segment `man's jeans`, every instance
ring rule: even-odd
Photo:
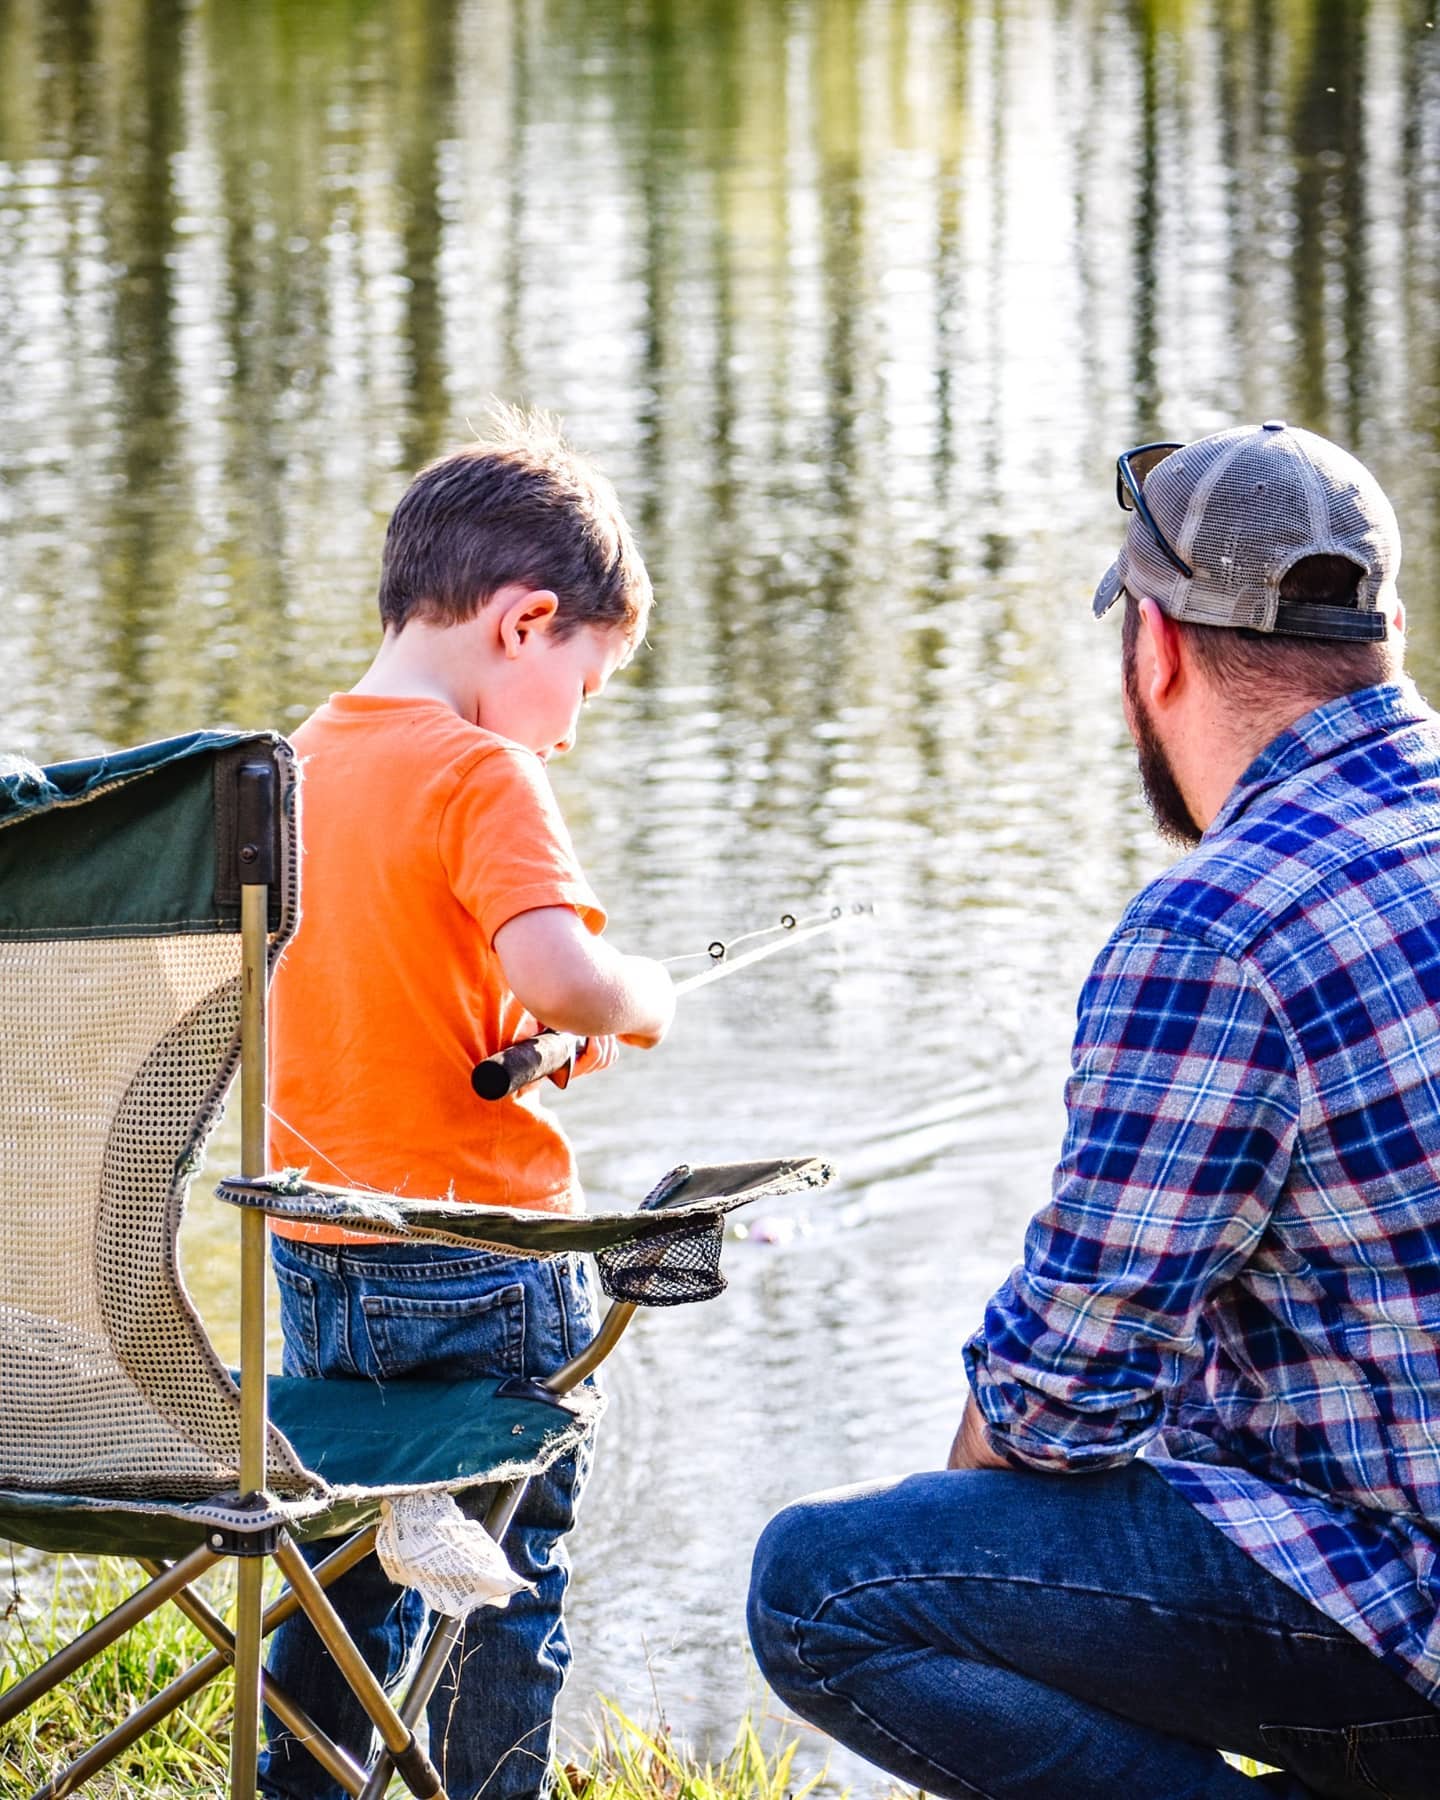
[[[1353,1800],[1435,1800],[1440,1794],[1440,1713],[1347,1633],[1263,1570],[1142,1462],[1111,1472],[1072,1477],[987,1470],[937,1473],[813,1496],[777,1515],[757,1546],[750,1601],[750,1631],[762,1672],[793,1710],[901,1780],[938,1795],[1010,1800],[1245,1800],[1269,1793]],[[1221,1761],[1219,1747],[1292,1771],[1255,1782]]]
[[[281,1299],[285,1373],[290,1375],[455,1380],[481,1375],[548,1375],[588,1341],[596,1325],[591,1272],[577,1257],[530,1261],[444,1247],[407,1245],[309,1245],[275,1237],[271,1248]],[[503,1612],[485,1606],[472,1615],[428,1707],[430,1752],[451,1799],[524,1800],[548,1788],[553,1708],[572,1660],[561,1611],[569,1573],[562,1537],[572,1524],[589,1457],[589,1445],[533,1480],[504,1544],[510,1563],[537,1591],[516,1594]],[[327,1590],[366,1660],[387,1686],[398,1680],[418,1646],[428,1615],[419,1594],[392,1586],[372,1556]],[[372,1727],[307,1622],[298,1616],[275,1632],[266,1661],[274,1676],[331,1736],[363,1763],[371,1752]],[[259,1790],[277,1800],[343,1800],[343,1791],[268,1712]],[[306,1548],[312,1562],[336,1547],[334,1542]]]

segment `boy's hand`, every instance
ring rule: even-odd
[[[618,1039],[608,1034],[590,1035],[583,1042],[575,1058],[572,1071],[573,1076],[589,1075],[609,1067],[618,1059]]]
[[[676,1010],[674,987],[666,968],[651,959],[623,954],[587,931],[578,914],[569,907],[541,907],[516,915],[495,933],[494,946],[509,986],[523,1006],[553,1029],[588,1037],[613,1033],[626,1043],[647,1049],[661,1042]]]

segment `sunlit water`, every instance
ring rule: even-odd
[[[937,0],[583,0],[518,3],[0,0],[0,495],[4,742],[46,760],[211,723],[291,725],[365,664],[382,523],[415,465],[463,437],[492,394],[553,407],[618,481],[660,595],[648,649],[597,708],[556,784],[620,943],[666,956],[831,900],[874,902],[876,919],[694,996],[665,1047],[559,1099],[596,1204],[635,1200],[671,1162],[817,1150],[840,1170],[827,1197],[774,1210],[726,1253],[730,1292],[702,1312],[643,1315],[613,1366],[601,1458],[574,1547],[576,1668],[566,1722],[582,1738],[598,1692],[718,1750],[748,1695],[742,1607],[750,1547],[770,1512],[797,1493],[941,1460],[964,1396],[960,1348],[1048,1182],[1076,986],[1126,897],[1164,860],[1140,808],[1116,696],[1117,628],[1090,620],[1087,596],[1117,543],[1112,458],[1126,444],[1280,414],[1355,446],[1391,489],[1407,536],[1404,588],[1422,685],[1435,668],[1440,477],[1440,46],[1423,0],[944,4]],[[231,1224],[201,1195],[187,1231],[187,1274],[228,1342],[236,1282]],[[842,1755],[833,1773],[865,1790],[871,1775]]]

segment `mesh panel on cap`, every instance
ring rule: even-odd
[[[1352,456],[1314,433],[1288,428],[1273,430],[1233,429],[1196,442],[1159,464],[1144,485],[1144,498],[1167,541],[1195,572],[1188,580],[1172,569],[1141,520],[1132,519],[1127,550],[1140,590],[1151,593],[1172,616],[1192,622],[1268,630],[1274,626],[1281,579],[1298,560],[1311,555],[1345,555],[1366,570],[1358,589],[1361,607],[1387,603],[1399,558],[1398,528],[1388,501],[1370,473]]]
[[[1194,555],[1188,544],[1187,513],[1193,496],[1201,493],[1231,450],[1230,440],[1241,433],[1226,433],[1186,447],[1159,463],[1144,484],[1143,494],[1158,527],[1177,554],[1194,568]],[[1129,559],[1141,592],[1157,600],[1171,617],[1196,618],[1191,597],[1191,584],[1166,557],[1138,513],[1132,518],[1128,545]]]
[[[1364,465],[1339,448],[1307,433],[1297,433],[1309,450],[1324,482],[1327,521],[1337,554],[1347,554],[1369,566],[1370,575],[1360,583],[1360,605],[1387,604],[1400,562],[1399,527],[1389,500]]]
[[[1232,446],[1207,495],[1191,504],[1193,537],[1190,559],[1198,577],[1191,587],[1186,616],[1192,620],[1265,628],[1273,623],[1280,573],[1294,562],[1298,546],[1313,545],[1324,521],[1315,517],[1318,493],[1302,453],[1283,433],[1272,433],[1268,444],[1258,445],[1253,438]]]
[[[1137,596],[1155,598],[1167,613],[1178,616],[1180,590],[1186,585],[1184,579],[1159,549],[1145,524],[1136,515],[1132,520],[1122,562],[1122,581],[1127,591]]]

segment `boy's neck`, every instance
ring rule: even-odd
[[[437,628],[412,620],[400,634],[388,627],[370,667],[349,692],[376,697],[436,700],[472,723],[476,715],[472,658],[467,653],[465,624]]]

